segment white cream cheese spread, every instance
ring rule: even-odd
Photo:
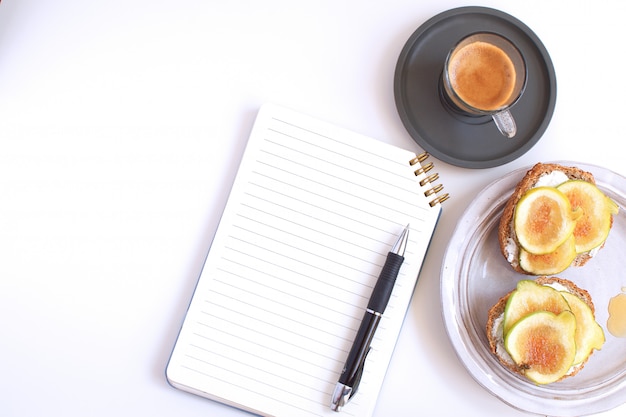
[[[538,180],[532,188],[544,186],[556,187],[569,180],[568,176],[564,172],[556,170],[549,173],[546,173],[540,176]]]

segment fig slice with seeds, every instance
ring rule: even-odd
[[[516,288],[508,299],[504,310],[503,323],[503,331],[505,336],[510,330],[519,320],[532,313],[539,311],[546,311],[558,314],[565,310],[569,310],[569,305],[561,293],[552,287],[538,284],[534,281],[530,280],[520,280]]]
[[[574,360],[574,364],[578,364],[584,362],[594,349],[599,350],[603,345],[605,341],[605,336],[602,327],[596,322],[592,308],[586,303],[575,295],[568,292],[561,292],[569,305],[571,310],[576,318],[576,332],[575,336],[576,348],[576,355]]]
[[[576,243],[576,249],[577,253],[583,253],[602,245],[608,236],[612,222],[612,215],[618,213],[618,206],[600,190],[593,184],[580,180],[570,180],[558,186],[557,189],[565,195],[571,204],[572,209],[581,209],[583,214],[576,222],[573,232]]]
[[[558,381],[566,375],[573,364],[576,353],[575,331],[576,327],[576,319],[572,311],[564,311],[557,315],[550,312],[540,311],[529,315],[518,321],[510,330],[505,339],[505,348],[522,373],[529,379],[538,384],[546,384]]]
[[[525,193],[520,199],[515,209],[514,218],[514,227],[517,238],[522,248],[527,251],[534,254],[544,254],[554,252],[572,234],[576,225],[576,221],[582,214],[582,209],[573,210],[567,196],[554,187],[536,187]]]
[[[520,248],[519,266],[525,271],[535,275],[553,275],[561,272],[568,268],[577,256],[575,241],[573,234],[554,251],[549,253],[540,255],[530,253]]]

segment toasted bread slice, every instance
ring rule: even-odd
[[[569,179],[583,180],[591,183],[595,185],[595,180],[592,174],[576,167],[565,166],[552,163],[536,163],[525,175],[516,187],[504,208],[500,221],[498,231],[498,238],[501,252],[513,268],[517,272],[529,275],[533,274],[522,269],[519,264],[520,252],[520,246],[515,232],[513,223],[515,208],[520,199],[527,191],[536,186],[542,176],[551,174],[557,171],[562,172]],[[577,255],[570,266],[583,266],[592,257],[588,251]]]
[[[504,311],[508,300],[513,290],[500,298],[497,303],[492,306],[488,313],[488,318],[486,326],[486,330],[491,352],[497,357],[501,364],[513,372],[523,376],[523,369],[520,369],[513,361],[504,347],[503,326],[503,321]],[[554,285],[563,287],[558,289],[570,292],[575,295],[587,304],[595,316],[595,308],[590,294],[586,291],[567,279],[556,277],[547,277],[543,276],[536,279],[535,282],[542,285]],[[584,361],[574,367],[564,376],[559,380],[576,375],[585,366],[591,354]]]

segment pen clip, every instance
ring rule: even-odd
[[[365,360],[371,349],[370,347],[365,355],[365,357],[357,369],[354,375],[354,378],[349,386],[340,382],[337,384],[331,398],[331,409],[334,411],[339,412],[350,400],[356,393],[361,380],[364,369]]]
[[[352,390],[348,398],[351,399],[356,393],[361,381],[364,370],[365,363],[368,355],[371,350],[371,347],[370,347],[357,370],[352,386]]]

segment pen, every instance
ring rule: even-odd
[[[408,240],[409,226],[408,224],[388,254],[384,265],[374,288],[356,336],[332,396],[330,408],[334,411],[340,411],[356,392],[360,382],[366,357],[369,352],[371,343],[375,332],[390,298],[395,282],[404,259],[404,254]]]

